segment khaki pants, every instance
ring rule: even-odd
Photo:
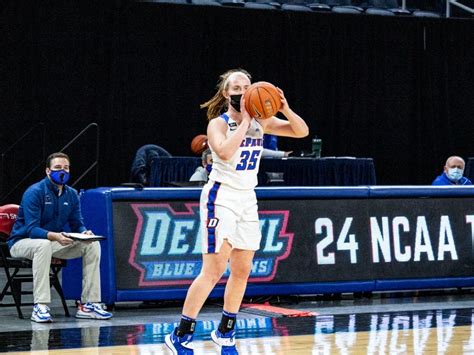
[[[25,238],[16,242],[11,249],[10,252],[13,257],[24,257],[32,260],[33,284],[33,293],[34,303],[50,303],[51,299],[50,278],[49,277],[51,258],[55,257],[63,259],[74,259],[82,256],[83,273],[81,302],[101,302],[100,273],[99,267],[101,251],[99,241],[88,243],[75,241],[73,245],[63,246],[55,241],[53,242],[46,239],[35,239]]]

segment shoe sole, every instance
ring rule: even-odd
[[[32,317],[31,316],[30,320],[35,322],[38,323],[52,323],[53,321],[53,319],[52,318],[43,320],[41,319],[36,319]]]
[[[168,348],[173,352],[173,354],[177,355],[178,354],[176,349],[173,344],[171,340],[171,334],[169,334],[165,336],[165,343]]]
[[[218,338],[215,331],[211,331],[211,340],[218,346],[221,351],[222,351],[222,345],[218,343]]]
[[[216,335],[215,331],[211,331],[211,338],[214,343],[221,349],[221,345],[218,343],[218,339]]]
[[[79,315],[76,314],[75,317],[81,319],[87,319],[102,320],[106,320],[112,318],[112,316],[107,317],[99,316],[95,316]]]

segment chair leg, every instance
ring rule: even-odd
[[[11,285],[11,294],[12,294],[19,318],[24,319],[24,317],[21,310],[21,282],[16,280],[12,280]]]
[[[7,281],[0,295],[0,301],[2,301],[5,296],[10,288],[10,284],[11,284],[8,275],[7,277]]]
[[[8,266],[6,266],[6,262],[4,260],[3,262],[4,266],[3,266],[7,280],[7,281],[0,295],[0,302],[7,294],[10,289],[11,291],[11,285],[13,278],[17,273],[19,270],[20,269],[15,269],[13,272],[13,274],[10,273],[10,270]]]

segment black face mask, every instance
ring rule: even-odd
[[[240,112],[240,105],[242,94],[238,95],[230,95],[230,99],[231,99],[230,103],[233,108],[238,112]]]

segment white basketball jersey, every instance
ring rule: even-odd
[[[235,189],[253,189],[258,183],[257,175],[263,148],[263,127],[253,118],[239,149],[235,153],[230,160],[226,161],[220,159],[211,147],[213,161],[212,168],[209,179],[215,181],[225,184]],[[227,137],[232,136],[237,129],[238,125],[232,118],[225,114],[220,115],[222,116],[214,119],[224,119],[227,123]]]

